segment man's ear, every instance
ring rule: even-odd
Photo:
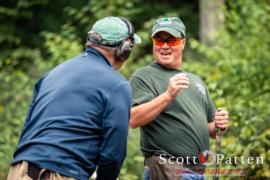
[[[186,41],[186,39],[183,39],[182,46],[182,51],[185,47]]]

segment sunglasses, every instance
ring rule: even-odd
[[[173,37],[166,39],[161,38],[157,37],[153,37],[152,40],[153,44],[157,46],[163,46],[166,42],[168,46],[176,46],[181,44],[183,39],[175,37]]]

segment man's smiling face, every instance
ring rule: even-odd
[[[153,53],[157,62],[158,63],[163,66],[170,69],[178,69],[181,67],[182,61],[182,51],[184,47],[185,43],[185,39],[183,39],[177,38],[166,32],[162,31],[158,33],[153,37]]]

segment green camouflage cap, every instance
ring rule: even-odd
[[[186,29],[184,23],[177,17],[162,17],[164,18],[159,18],[156,22],[152,29],[152,36],[150,37],[154,37],[158,32],[164,31],[169,33],[175,37],[185,38],[185,31]]]
[[[96,42],[96,40],[97,40],[99,44],[104,45],[112,46],[117,45],[120,43],[129,36],[129,33],[128,26],[124,20],[119,17],[114,17],[110,16],[99,20],[93,25],[92,29],[88,32],[88,36],[90,37],[90,42],[93,36]],[[141,43],[141,38],[137,35],[134,33],[133,37],[134,41],[134,43],[139,44]]]

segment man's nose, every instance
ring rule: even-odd
[[[164,44],[162,46],[163,49],[168,49],[170,46],[166,43],[168,42],[164,42]]]

